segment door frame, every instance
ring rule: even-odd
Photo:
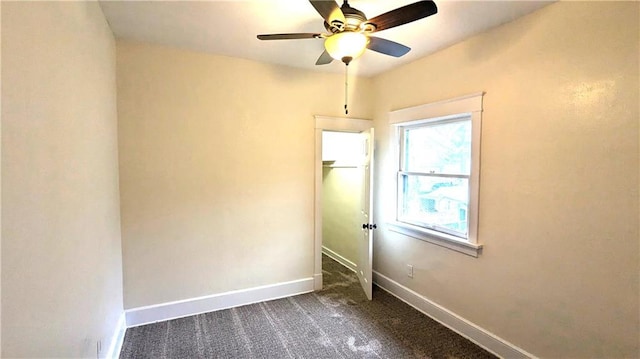
[[[368,130],[373,127],[373,121],[366,119],[345,118],[315,115],[315,163],[314,167],[315,171],[314,221],[314,290],[322,290],[322,195],[322,176],[323,172],[322,163],[322,131],[360,132]]]

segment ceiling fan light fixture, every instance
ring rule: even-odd
[[[327,38],[326,39],[324,45],[327,52],[335,59],[347,63],[356,58],[362,55],[366,48],[369,41],[368,37],[362,33],[351,31],[345,31],[340,33],[334,34]]]

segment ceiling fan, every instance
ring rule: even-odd
[[[333,0],[310,0],[311,4],[324,19],[324,26],[329,33],[300,33],[268,34],[258,35],[257,38],[261,40],[319,39],[324,39],[325,50],[316,61],[316,65],[323,65],[331,63],[334,59],[342,61],[347,65],[354,59],[361,55],[366,48],[389,56],[400,57],[410,51],[410,47],[385,39],[372,36],[370,34],[409,23],[436,14],[437,8],[434,2],[430,0],[420,1],[395,9],[372,18],[368,19],[363,12],[350,6],[346,0],[341,7]]]

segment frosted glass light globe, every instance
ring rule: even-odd
[[[363,54],[369,41],[367,36],[359,32],[345,31],[344,32],[338,33],[331,36],[326,39],[324,44],[327,51],[331,56],[333,58],[347,63]]]

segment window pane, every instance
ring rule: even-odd
[[[431,125],[425,125],[413,128],[407,128],[404,133],[405,148],[404,153],[404,171],[413,172],[455,174],[470,175],[471,143],[471,122],[469,118],[465,120]]]
[[[468,225],[468,217],[469,183],[468,179],[421,176],[402,174],[399,177],[400,184],[401,206],[398,220],[409,223],[441,231],[466,238]]]

